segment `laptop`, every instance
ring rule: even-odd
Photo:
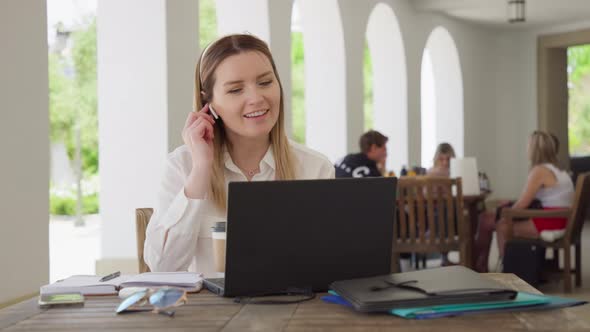
[[[451,178],[462,177],[462,189],[463,195],[478,195],[481,193],[478,174],[477,161],[475,157],[465,157],[463,158],[452,158],[450,161],[450,174]]]
[[[229,184],[225,278],[205,279],[204,284],[211,291],[225,297],[282,294],[291,289],[306,289],[315,292],[327,291],[333,281],[382,275],[390,273],[393,232],[396,206],[397,178],[343,178],[339,179],[250,182],[233,182]]]

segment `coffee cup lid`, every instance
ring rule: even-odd
[[[225,232],[226,228],[226,222],[224,221],[222,222],[215,222],[215,224],[212,228],[211,226],[212,231],[221,232]]]

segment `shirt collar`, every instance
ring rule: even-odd
[[[272,145],[270,145],[267,151],[262,160],[265,163],[271,168],[274,170],[276,170],[276,165],[274,155],[272,149]]]
[[[264,164],[273,169],[274,170],[276,169],[276,165],[274,156],[272,150],[272,145],[270,145],[267,151],[263,157],[259,166],[261,173],[265,171]],[[243,173],[235,164],[232,159],[230,154],[226,147],[224,147],[223,158],[225,167],[230,170],[237,173]]]

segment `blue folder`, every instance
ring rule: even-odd
[[[425,307],[397,309],[391,310],[390,313],[397,316],[409,319],[428,319],[455,316],[478,313],[519,311],[542,310],[568,307],[584,304],[588,302],[573,299],[520,292],[514,300],[504,301],[472,303],[444,305],[440,305]],[[330,294],[322,297],[323,301],[351,307],[353,306],[336,293],[330,290]]]

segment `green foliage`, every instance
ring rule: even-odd
[[[96,22],[93,18],[87,28],[73,32],[70,37],[72,41],[71,58],[53,53],[49,53],[49,96],[50,136],[51,142],[64,142],[70,160],[74,159],[76,144],[76,125],[79,128],[83,178],[88,178],[98,174],[98,132],[97,99],[96,48]],[[76,215],[76,199],[74,194],[62,195],[52,192],[50,196],[50,213],[60,215]],[[82,197],[83,214],[98,213],[98,195],[94,193]]]
[[[76,215],[76,200],[72,198],[56,196],[50,196],[50,214],[55,215]]]
[[[568,126],[569,152],[573,156],[579,156],[590,155],[590,45],[581,45],[583,46],[570,47],[567,52],[568,58],[569,97]]]
[[[66,77],[64,73],[64,60],[57,55],[49,53],[49,101],[50,123],[51,127],[50,134],[51,141],[61,141],[69,145],[71,138],[71,132],[75,119],[75,103],[72,101],[75,99],[74,84],[71,80]]]
[[[301,144],[305,144],[305,105],[304,96],[305,78],[303,32],[292,32],[292,47],[291,51],[292,65],[292,95],[293,139]]]
[[[579,82],[586,74],[590,72],[590,45],[583,45],[581,46],[569,47],[567,51],[568,61],[568,66],[570,69],[568,74],[570,82]]]
[[[217,37],[217,25],[215,4],[214,0],[199,0],[199,39],[200,49],[202,50],[209,44],[214,41]]]
[[[98,132],[96,54],[96,22],[94,18],[86,29],[73,32],[71,36],[73,42],[72,53],[72,63],[68,64],[68,59],[57,54],[49,53],[49,101],[50,123],[50,137],[53,142],[64,142],[69,156],[73,161],[75,150],[75,126],[78,125],[80,129],[82,162],[82,168],[85,176],[98,173]],[[66,72],[72,72],[76,73],[71,77],[66,76]]]
[[[50,196],[50,214],[55,215],[69,215],[71,216],[76,215],[76,199],[69,197],[63,197],[55,195]],[[84,196],[82,202],[83,209],[83,214],[95,214],[99,212],[99,201],[98,194],[95,194]]]

